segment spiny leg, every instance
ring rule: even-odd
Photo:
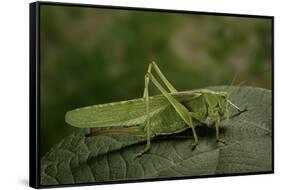
[[[149,82],[149,78],[146,74],[145,77],[145,86],[143,98],[144,98],[146,106],[146,124],[145,128],[146,126],[147,138],[147,143],[144,149],[135,156],[138,157],[142,156],[145,152],[149,151],[149,150],[151,146],[150,127],[150,121],[149,104],[149,95],[148,88]],[[150,70],[150,66],[148,70],[149,72]]]
[[[150,67],[154,69],[156,73],[160,78],[171,93],[174,93],[178,91],[173,87],[173,86],[167,79],[161,71],[157,64],[153,61],[154,62],[150,63],[149,67]],[[149,73],[151,74],[151,69],[149,69],[148,72]]]
[[[219,131],[220,123],[220,119],[218,115],[215,122],[216,134],[216,141],[219,142],[224,143],[222,144],[227,144],[225,140],[226,139],[221,139],[219,136]]]
[[[161,71],[157,64],[153,61],[151,61],[153,62],[149,64],[147,72],[148,73],[152,74],[152,69],[154,69],[156,73],[163,82],[170,92],[173,93],[177,92],[177,91],[173,86],[167,79]],[[144,93],[143,97],[144,97],[146,92],[144,89]],[[148,88],[144,88],[147,89],[148,91]],[[149,85],[149,80],[148,83]]]
[[[145,84],[143,96],[143,97],[146,102],[146,98],[150,97],[149,96],[149,91],[148,93],[149,88],[148,90],[149,82],[149,78],[147,76],[147,74],[146,74],[144,78],[145,80]],[[147,72],[148,73],[151,73],[152,66],[153,65],[149,64]]]
[[[194,139],[194,142],[192,144],[192,150],[194,150],[198,144],[198,138],[195,128],[193,124],[193,120],[190,114],[188,115],[189,121],[189,123],[191,127]]]
[[[184,121],[187,124],[192,128],[192,130],[194,138],[193,149],[195,148],[198,143],[198,137],[196,133],[191,114],[188,109],[184,106],[176,99],[163,88],[161,84],[159,84],[159,83],[151,73],[148,73],[149,78],[152,82],[160,91],[168,100],[172,105],[180,116]],[[165,83],[164,80],[163,82]]]
[[[177,91],[167,79],[163,74],[155,62],[153,61],[149,66],[148,73],[150,78],[154,84],[168,100],[173,106],[185,122],[187,124],[191,126],[194,138],[193,149],[197,146],[198,142],[198,137],[196,133],[195,128],[193,124],[193,121],[191,113],[189,112],[187,108],[182,105],[182,104],[166,91],[154,77],[151,72],[151,67],[152,69],[153,67],[157,74],[171,93],[173,93],[177,92]]]
[[[151,146],[150,127],[150,123],[149,104],[149,83],[150,79],[149,76],[152,72],[152,69],[154,69],[156,73],[160,78],[169,90],[169,91],[173,93],[178,91],[172,86],[172,85],[166,78],[161,71],[155,62],[153,60],[153,62],[149,64],[148,68],[147,73],[145,76],[145,85],[143,97],[145,101],[146,105],[146,113],[147,117],[146,122],[147,140],[147,143],[145,147],[141,152],[137,154],[137,157],[139,157],[149,150]]]

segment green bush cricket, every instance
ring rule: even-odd
[[[247,110],[241,109],[229,100],[229,97],[232,92],[220,92],[204,89],[178,92],[166,78],[160,70],[155,62],[149,64],[147,73],[145,76],[145,84],[143,96],[142,98],[124,101],[97,105],[79,108],[66,113],[65,121],[72,126],[82,128],[97,128],[99,131],[90,132],[86,137],[116,133],[127,133],[131,135],[138,136],[146,138],[146,147],[139,153],[135,156],[139,157],[149,150],[151,146],[151,139],[160,135],[167,135],[182,132],[188,128],[192,129],[194,139],[193,150],[198,143],[198,137],[196,133],[195,127],[199,125],[214,123],[216,131],[216,138],[217,142],[225,143],[225,141],[219,137],[219,130],[221,120],[229,117],[229,105],[238,110],[239,114]],[[154,84],[161,93],[161,95],[149,96],[149,85],[150,81]],[[168,91],[159,83],[152,73],[152,68],[166,87]]]

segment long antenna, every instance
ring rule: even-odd
[[[236,72],[233,78],[232,79],[232,80],[227,90],[228,93],[230,91],[231,93],[231,88],[233,85],[238,75],[238,73]],[[229,94],[231,94],[230,92]]]
[[[235,90],[238,90],[241,85],[247,81],[245,80],[241,82],[237,85],[237,88],[233,88],[229,93],[230,96]]]
[[[237,78],[238,74],[238,72],[236,72],[231,82],[230,86],[233,86],[234,83]]]

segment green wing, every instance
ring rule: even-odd
[[[65,117],[65,121],[72,126],[82,128],[92,128],[96,127],[98,128],[116,126],[129,126],[143,124],[146,118],[146,111],[145,102],[143,98],[136,99],[125,101],[103,104],[91,106],[80,108],[67,112]],[[150,113],[151,115],[155,114],[159,112],[169,105],[168,101],[165,97],[161,95],[153,96],[149,97]],[[194,93],[176,93],[172,95],[181,100],[193,99],[197,95]]]

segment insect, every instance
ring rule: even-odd
[[[96,105],[80,108],[67,112],[65,118],[66,122],[72,126],[82,128],[96,128],[100,130],[92,132],[85,136],[89,136],[105,135],[115,133],[127,133],[131,135],[142,137],[146,139],[146,145],[144,149],[135,156],[139,157],[151,149],[151,139],[160,135],[167,135],[181,132],[191,127],[194,140],[192,145],[194,150],[198,143],[198,137],[195,129],[198,125],[214,123],[216,131],[216,138],[217,142],[225,143],[225,140],[219,137],[219,131],[221,119],[229,117],[229,105],[238,110],[239,114],[247,110],[241,109],[229,100],[230,92],[220,92],[204,89],[198,90],[184,91],[180,92],[175,89],[163,74],[155,62],[149,64],[147,73],[144,79],[144,92],[142,98],[125,101]],[[151,81],[161,93],[160,95],[150,96],[149,91],[149,85]],[[152,71],[154,70],[158,77],[166,87],[166,89],[159,83]]]

